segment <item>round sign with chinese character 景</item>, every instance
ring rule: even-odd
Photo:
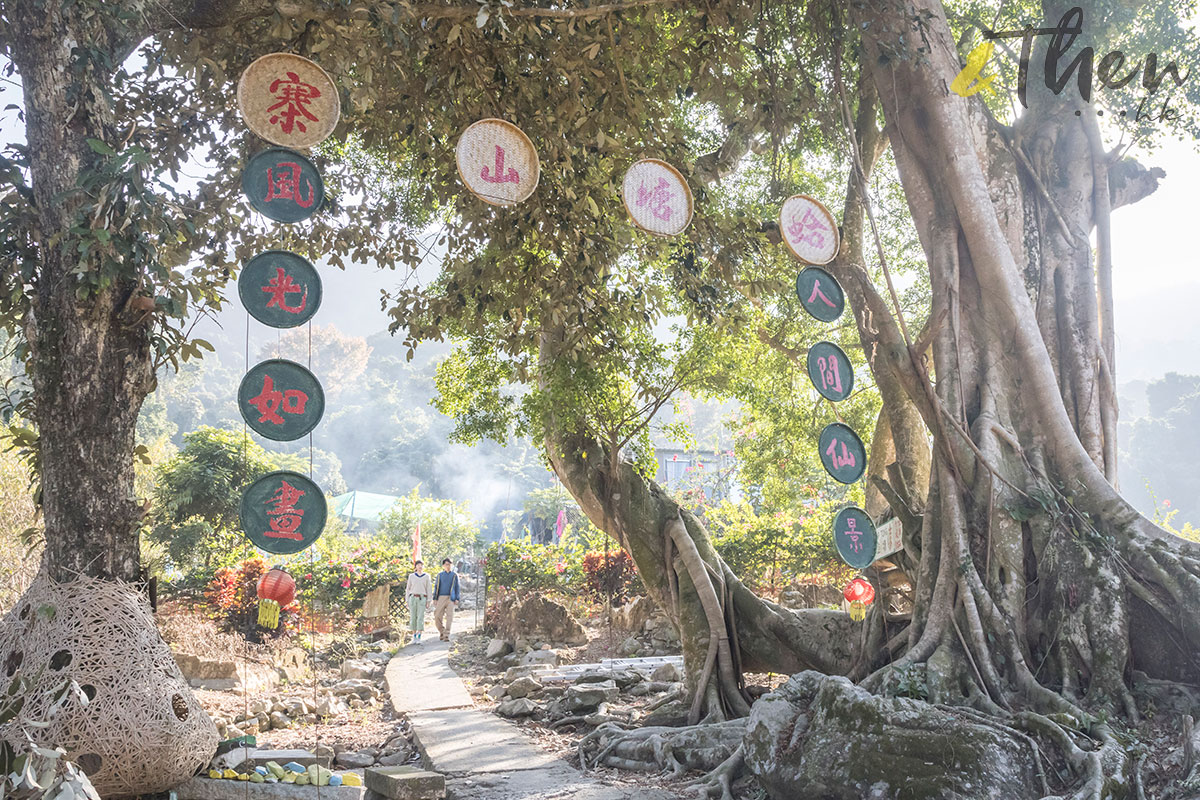
[[[244,377],[238,391],[239,411],[252,430],[266,438],[277,441],[289,441],[297,439],[312,431],[321,419],[325,404],[323,389],[313,374],[300,364],[285,359],[272,359],[257,364]]]
[[[805,310],[813,317],[823,322],[833,322],[840,317],[844,309],[844,294],[840,285],[834,277],[826,271],[816,267],[810,267],[803,270],[797,278],[796,285],[797,296]]]
[[[807,372],[814,386],[822,396],[834,402],[838,402],[845,399],[851,394],[853,387],[853,368],[846,354],[835,344],[825,341],[817,342],[807,353]]]
[[[313,163],[298,152],[282,148],[272,148],[254,155],[247,164],[242,177],[242,189],[254,210],[275,221],[292,223],[305,220],[320,209],[324,201],[324,188],[322,179]]]
[[[850,484],[858,480],[866,470],[866,452],[862,441],[852,429],[843,423],[832,423],[825,427],[820,435],[818,445],[821,462],[829,474],[841,483]]]
[[[328,511],[324,494],[314,482],[299,473],[286,471],[268,473],[251,484],[243,491],[240,507],[240,520],[244,533],[256,547],[274,554],[291,554],[306,549],[318,539],[325,526]]]
[[[876,543],[875,525],[865,511],[858,507],[850,506],[839,512],[834,521],[834,541],[839,556],[850,566],[856,569],[865,569],[875,561]]]
[[[318,272],[308,260],[289,251],[271,250],[257,255],[246,264],[239,276],[238,290],[241,303],[255,319],[273,328],[291,328],[302,324],[313,317],[321,304],[322,286]]]
[[[493,205],[510,206],[527,199],[536,188],[539,178],[539,159],[532,142],[520,128],[504,120],[489,118],[472,123],[460,136],[455,151],[457,167],[460,177],[471,192],[484,201]]]
[[[691,191],[682,174],[672,165],[657,159],[644,159],[636,162],[626,171],[623,182],[622,197],[626,209],[636,226],[655,235],[676,236],[686,229],[693,215],[693,199]]]
[[[839,235],[836,222],[829,210],[817,200],[806,195],[794,195],[785,201],[781,209],[779,222],[782,238],[793,254],[805,263],[820,265],[831,262],[839,251]]]
[[[337,87],[327,73],[311,60],[288,53],[276,53],[259,57],[244,70],[238,83],[237,98],[239,110],[246,124],[254,134],[273,144],[294,148],[309,148],[326,139],[337,125],[340,113],[340,100]]]

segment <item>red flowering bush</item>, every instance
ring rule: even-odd
[[[224,567],[217,570],[204,592],[212,616],[224,630],[240,632],[250,640],[259,640],[263,635],[276,636],[292,632],[299,628],[300,618],[300,608],[295,602],[281,610],[279,627],[273,630],[257,626],[258,605],[257,588],[258,580],[269,568],[263,558],[255,556],[232,566]]]
[[[635,565],[631,557],[623,550],[612,550],[607,552],[600,551],[590,552],[585,555],[582,562],[585,590],[597,602],[610,599],[614,606],[622,604],[637,592],[638,578]]]

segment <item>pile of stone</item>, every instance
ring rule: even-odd
[[[618,648],[617,652],[620,657],[645,657],[675,655],[682,651],[679,636],[672,622],[647,596],[635,598],[623,606],[613,611],[613,624],[616,629],[624,631],[628,634]]]

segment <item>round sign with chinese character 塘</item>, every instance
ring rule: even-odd
[[[313,430],[323,415],[325,400],[322,387],[313,374],[300,364],[285,359],[273,359],[259,363],[248,372],[241,382],[238,393],[239,411],[252,430],[266,438],[277,441],[289,441],[297,439]]]
[[[252,483],[243,492],[240,507],[240,520],[244,533],[256,547],[274,554],[289,554],[301,551],[313,544],[323,532],[328,514],[325,496],[318,486],[308,478],[298,473],[287,471],[277,471],[263,476]]]
[[[273,328],[289,328],[298,326],[311,319],[319,307],[322,295],[322,285],[318,272],[307,259],[288,251],[272,250],[257,255],[246,264],[239,276],[238,289],[241,303],[255,319]]]
[[[803,270],[797,278],[796,285],[797,296],[805,310],[813,317],[823,322],[833,322],[840,317],[844,309],[844,294],[840,285],[834,277],[826,271],[816,267],[810,267]]]
[[[834,542],[839,555],[845,563],[856,569],[865,569],[874,562],[876,550],[876,537],[875,526],[865,511],[858,507],[850,506],[839,512],[834,521]]]
[[[320,209],[324,201],[324,185],[316,167],[300,153],[282,148],[272,148],[259,153],[249,160],[242,177],[242,189],[254,210],[275,221],[292,223],[307,219]]]
[[[666,236],[676,236],[686,229],[693,215],[693,197],[690,189],[682,174],[672,165],[657,159],[644,159],[636,162],[626,171],[623,182],[622,197],[625,208],[636,226],[650,233]]]
[[[866,468],[866,453],[862,441],[854,431],[843,423],[831,423],[823,429],[818,442],[820,459],[827,472],[835,479],[844,484],[854,483],[862,476]]]
[[[288,53],[276,53],[259,57],[244,70],[238,83],[237,96],[238,107],[244,121],[253,133],[272,144],[295,148],[309,148],[326,139],[337,125],[340,113],[340,99],[336,85],[325,71],[311,60]]]
[[[845,399],[851,394],[853,387],[853,368],[846,354],[835,344],[825,341],[817,342],[807,353],[807,372],[814,386],[822,396],[834,402],[838,402]]]
[[[489,118],[472,123],[460,136],[455,151],[458,172],[466,187],[479,198],[492,205],[509,206],[527,199],[536,188],[539,178],[539,159],[532,142],[520,128],[504,120]]]
[[[805,263],[820,265],[829,263],[837,255],[840,246],[837,225],[832,215],[825,206],[815,199],[806,195],[794,195],[785,201],[781,209],[779,222],[782,238],[793,254]]]

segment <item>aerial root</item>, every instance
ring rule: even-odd
[[[702,778],[689,785],[698,791],[699,800],[705,800],[719,796],[723,800],[733,800],[732,784],[739,776],[744,766],[745,758],[744,745],[739,745],[731,756]]]

